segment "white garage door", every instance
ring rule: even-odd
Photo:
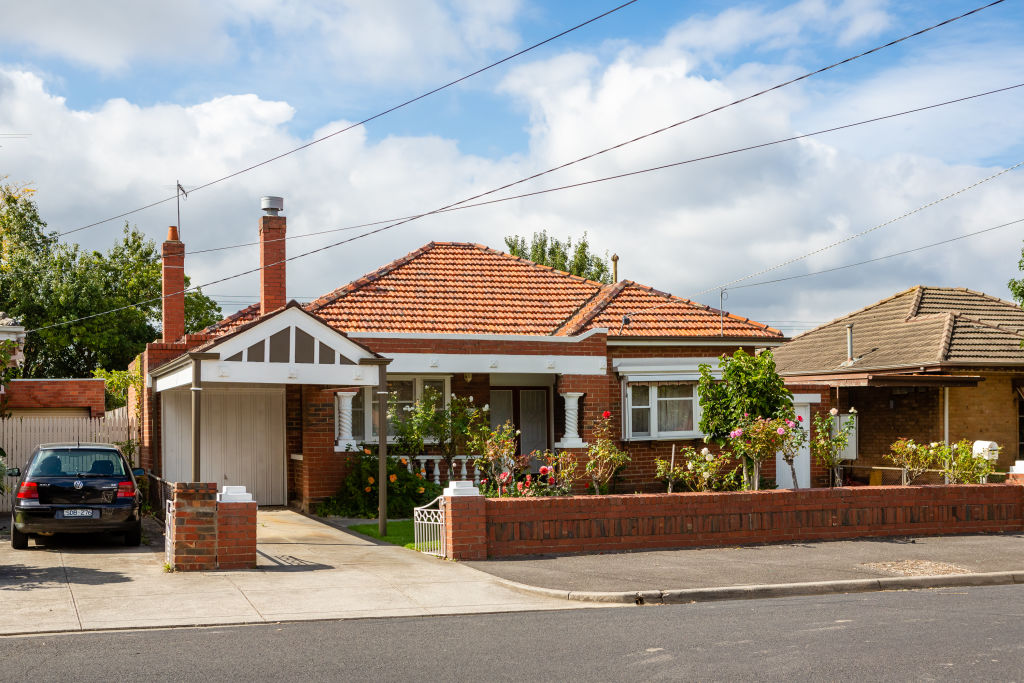
[[[201,455],[201,481],[226,485],[244,485],[260,505],[286,505],[285,393],[283,387],[203,388]],[[190,394],[188,390],[161,392],[162,409],[163,477],[170,481],[187,481],[191,479]]]

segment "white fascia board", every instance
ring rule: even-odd
[[[745,341],[741,340],[726,341],[718,340],[660,340],[624,339],[610,337],[607,342],[608,346],[650,346],[673,347],[754,347],[758,348],[780,346],[786,342],[770,339]]]
[[[293,307],[285,310],[279,314],[257,324],[241,333],[222,342],[213,344],[209,350],[216,350],[224,358],[230,357],[256,343],[287,327],[294,326],[305,331],[315,338],[326,343],[347,358],[356,362],[363,358],[372,358],[373,354],[299,308]]]
[[[700,364],[709,364],[714,371],[718,369],[719,359],[715,357],[678,357],[676,358],[615,358],[612,362],[614,370],[621,374],[674,372],[698,372]]]
[[[290,364],[286,363],[254,362],[233,362],[218,360],[203,360],[202,365],[202,383],[235,382],[273,384],[305,384],[359,386],[376,386],[378,382],[378,366],[353,365]],[[186,368],[190,374],[192,369]]]
[[[792,398],[792,403],[797,404],[815,404],[821,402],[821,395],[816,393],[795,393]]]
[[[159,392],[178,387],[190,385],[192,380],[192,368],[190,363],[175,371],[155,378],[153,384],[156,392]]]
[[[397,353],[393,354],[381,354],[394,360],[388,367],[389,374],[406,373],[420,374],[429,373],[538,373],[592,375],[606,375],[606,356],[534,355],[490,354],[437,354]]]
[[[579,335],[565,336],[531,335],[485,334],[435,333],[374,332],[370,331],[348,332],[347,336],[353,339],[375,338],[388,339],[458,340],[479,341],[505,341],[529,343],[534,342],[577,343],[597,334],[607,334],[608,328],[594,328]]]

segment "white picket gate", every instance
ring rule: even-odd
[[[8,468],[15,467],[24,468],[36,446],[42,443],[55,442],[118,442],[137,437],[134,421],[125,409],[109,412],[105,417],[95,418],[72,416],[26,417],[12,417],[0,420],[0,447],[8,454],[5,463]],[[17,481],[13,478],[5,477],[4,485],[5,491],[0,494],[0,511],[10,511],[14,493],[11,489]]]
[[[443,496],[440,496],[423,506],[414,508],[414,548],[418,551],[446,558],[445,512]]]

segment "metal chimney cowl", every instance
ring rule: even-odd
[[[261,208],[267,215],[277,216],[283,209],[283,198],[278,196],[263,196],[260,201],[261,203]]]

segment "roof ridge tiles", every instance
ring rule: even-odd
[[[565,336],[577,334],[609,305],[628,285],[629,280],[622,280],[613,284],[605,285],[579,306],[560,326],[556,328],[553,334],[557,334],[565,328]]]
[[[923,298],[925,286],[921,285],[917,285],[915,295],[911,302],[910,308],[904,321],[908,321],[917,315]]]
[[[1024,339],[1024,331],[1016,330],[1012,328],[1006,327],[997,323],[993,323],[969,316],[962,313],[955,313],[956,317],[968,323],[993,329],[1008,333],[1021,338]]]
[[[948,355],[952,340],[953,331],[955,327],[955,322],[958,314],[951,312],[945,314],[946,320],[942,334],[940,338],[939,349],[936,360],[940,362],[944,361]]]

